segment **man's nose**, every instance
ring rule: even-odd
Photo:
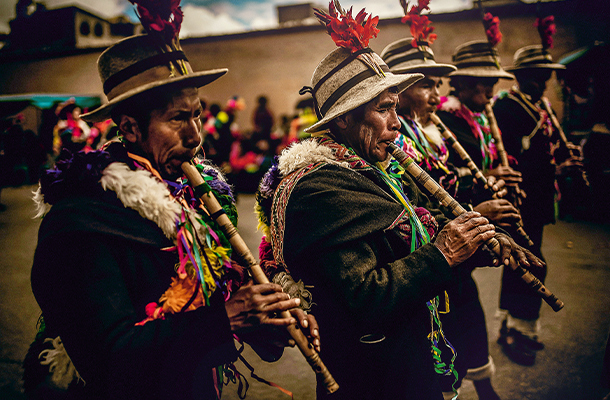
[[[188,125],[184,130],[183,143],[184,147],[191,148],[196,148],[200,144],[202,139],[201,136],[201,122],[197,119],[190,119]]]
[[[391,130],[399,130],[401,126],[400,121],[398,117],[396,109],[392,109],[390,112],[390,117],[388,122],[389,124],[388,128]]]

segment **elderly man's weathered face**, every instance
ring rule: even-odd
[[[165,108],[152,110],[149,121],[147,132],[138,135],[126,137],[142,155],[148,159],[156,170],[166,179],[177,179],[181,174],[181,164],[194,156],[196,148],[201,142],[201,130],[202,124],[200,119],[202,112],[201,104],[196,88],[188,88],[180,91],[175,94]]]
[[[373,100],[366,104],[364,108],[364,118],[360,121],[355,121],[348,117],[347,129],[343,136],[344,144],[352,147],[357,154],[368,162],[373,163],[385,160],[388,156],[387,147],[389,143],[395,140],[400,124],[396,111],[398,103],[398,94],[390,90],[386,90]]]
[[[400,108],[401,114],[411,118],[419,117],[425,119],[436,110],[436,108],[440,102],[440,96],[439,89],[442,84],[442,78],[437,76],[427,75],[405,90],[399,95],[400,101]]]
[[[458,94],[460,101],[466,105],[472,112],[482,112],[493,97],[495,84],[498,82],[498,78],[480,77],[481,78],[473,77],[471,78],[463,78],[460,82],[459,94]]]

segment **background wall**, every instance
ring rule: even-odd
[[[269,105],[278,118],[282,114],[293,114],[296,103],[304,98],[297,93],[302,86],[309,85],[313,71],[321,59],[336,47],[322,26],[304,26],[215,37],[188,39],[182,41],[183,48],[195,70],[229,67],[228,75],[200,90],[206,100],[224,105],[231,96],[238,95],[244,98],[247,108],[238,114],[236,121],[242,129],[251,129],[251,117],[258,95],[266,95],[269,99]],[[86,94],[103,94],[96,67],[96,60],[103,49],[58,58],[37,60],[0,60],[0,94],[13,94],[35,92]],[[591,44],[596,40],[608,40],[609,22],[604,19],[604,14],[591,7],[582,7],[583,1],[567,1],[544,4],[543,15],[555,14],[557,29],[552,54],[555,60],[581,46]],[[485,36],[478,9],[430,16],[439,38],[432,46],[438,62],[450,62],[454,47],[471,40],[484,40]],[[511,65],[513,52],[524,45],[540,43],[539,35],[533,25],[536,13],[536,4],[517,4],[493,8],[492,13],[499,16],[503,40],[498,46],[503,67]],[[390,42],[409,35],[409,28],[397,18],[380,21],[378,39],[371,39],[370,46],[378,53]],[[560,90],[554,79],[549,83],[547,94],[560,114],[562,109],[558,96]],[[512,82],[500,81],[497,90],[510,87]],[[442,91],[447,92],[449,88],[445,82]]]

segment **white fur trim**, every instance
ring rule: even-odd
[[[278,161],[278,165],[281,175],[285,176],[308,165],[320,162],[324,162],[347,168],[349,168],[349,163],[345,161],[337,161],[334,155],[333,150],[326,146],[319,144],[317,141],[309,139],[295,144],[283,151]]]
[[[124,163],[115,162],[111,164],[103,171],[103,175],[100,181],[103,189],[114,191],[121,202],[127,207],[136,210],[143,217],[156,223],[168,238],[172,239],[176,237],[175,225],[183,207],[170,197],[166,184],[155,178],[150,172],[143,170],[132,170]]]
[[[41,365],[48,365],[51,376],[51,380],[55,386],[66,391],[73,380],[80,381],[82,379],[72,362],[65,349],[59,336],[54,339],[48,338],[44,340],[44,344],[50,342],[54,346],[50,349],[43,350],[38,357],[41,361]]]
[[[457,97],[453,96],[447,96],[447,101],[442,104],[441,109],[441,110],[446,111],[455,111],[461,108],[461,103]]]
[[[36,215],[33,217],[34,219],[43,217],[51,209],[51,205],[44,201],[44,197],[41,192],[41,188],[40,183],[36,191],[32,192],[33,196],[32,198],[35,204],[36,210]]]

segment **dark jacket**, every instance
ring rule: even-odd
[[[212,305],[188,312],[167,315],[165,319],[151,321],[142,326],[134,325],[146,318],[145,308],[148,303],[156,302],[169,286],[175,273],[176,254],[162,249],[172,246],[159,227],[133,210],[124,207],[113,192],[100,191],[94,195],[69,196],[56,202],[41,223],[31,276],[33,293],[42,310],[48,330],[60,336],[69,355],[86,384],[78,389],[78,398],[137,399],[170,399],[213,398],[212,368],[234,360],[236,352],[222,295],[212,297]]]
[[[442,253],[432,244],[428,244],[411,253],[409,246],[393,226],[404,209],[386,190],[384,182],[371,170],[357,171],[334,165],[326,164],[300,178],[290,193],[286,207],[283,252],[286,264],[293,276],[313,286],[314,313],[320,325],[322,340],[321,357],[341,387],[332,397],[339,399],[385,399],[408,398],[423,400],[443,398],[434,372],[430,344],[426,336],[430,333],[430,314],[425,302],[442,293],[453,274]],[[407,196],[415,206],[427,208],[431,205],[410,179],[406,178],[409,183],[405,187]],[[447,219],[433,210],[443,224]],[[318,384],[319,399],[325,391]]]

